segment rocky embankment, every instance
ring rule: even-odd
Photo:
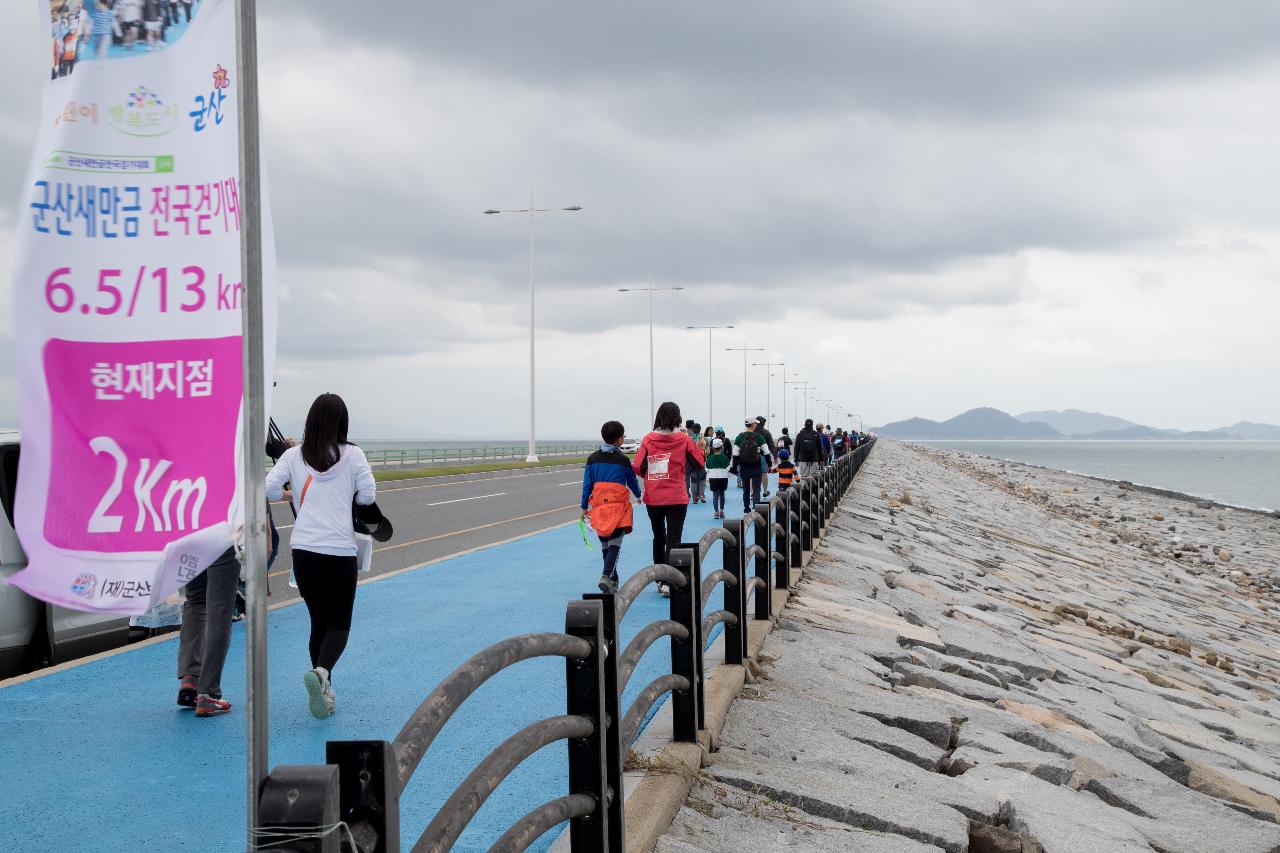
[[[881,441],[833,522],[822,555],[811,565],[760,656],[764,674],[734,703],[715,752],[658,848],[663,853],[694,851],[1007,851],[1280,852],[1280,632],[1270,570],[1280,571],[1280,520],[1053,471]]]

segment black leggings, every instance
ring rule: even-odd
[[[653,563],[664,564],[668,563],[669,550],[676,547],[680,544],[688,507],[685,503],[674,505],[648,505],[647,510],[653,533]]]
[[[300,594],[308,609],[311,624],[309,643],[310,659],[313,667],[322,667],[331,674],[347,643],[351,625],[357,578],[357,558],[353,556],[332,556],[294,548],[292,552],[294,573]]]

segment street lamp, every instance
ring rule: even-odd
[[[826,425],[830,428],[832,417],[832,407],[830,399],[824,395],[816,397],[816,401],[821,405],[826,407],[828,414],[825,421]]]
[[[654,290],[665,291],[681,291],[685,289],[681,286],[654,288],[650,279],[646,288],[617,288],[618,292],[626,292],[647,291],[649,295],[649,350],[650,372],[650,406],[649,410],[651,415],[656,412],[654,370],[654,341],[653,328],[654,324],[653,301],[653,294]]]
[[[534,203],[533,189],[531,187],[530,198],[530,209],[488,209],[482,212],[487,215],[506,213],[527,213],[529,217],[529,309],[530,322],[529,331],[529,432],[527,462],[539,462],[536,447],[535,413],[536,407],[535,384],[535,335],[534,331],[535,311],[534,266],[535,248],[535,219],[537,213],[560,212],[577,212],[582,210],[582,206],[574,206],[555,209],[537,209]]]
[[[771,384],[769,380],[774,374],[770,372],[772,368],[776,366],[780,367],[784,366],[784,363],[763,362],[764,363],[753,363],[752,366],[763,366],[767,368],[766,375],[766,411],[769,417],[774,417],[771,411]],[[784,401],[785,399],[785,373],[784,375]],[[776,429],[782,425],[774,424]]]
[[[787,401],[787,375],[785,365],[781,374],[776,374],[770,373],[770,378],[777,376],[781,376],[782,380],[782,393],[781,397],[782,401],[782,420],[781,427],[786,428],[793,425],[788,422]]]
[[[793,411],[795,415],[794,427],[797,433],[803,424],[800,418],[800,385],[803,380],[794,371],[791,376],[790,384],[793,390]],[[785,405],[786,401],[784,395],[784,418],[785,416]]]
[[[764,351],[764,348],[751,348],[746,346],[747,341],[744,337],[744,347],[740,348],[726,348],[726,351],[740,351],[743,353],[744,385],[744,390],[743,394],[744,400],[744,420],[749,418],[747,398],[748,394],[748,381],[747,377],[748,357],[748,352]]]
[[[688,325],[686,330],[699,330],[704,329],[708,331],[709,376],[709,382],[708,417],[709,425],[714,425],[713,406],[713,332],[717,329],[734,329],[733,325],[718,326],[714,325],[698,326]]]

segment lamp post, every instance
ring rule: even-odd
[[[718,326],[709,324],[705,326],[696,326],[692,325],[686,326],[687,330],[699,330],[704,329],[708,331],[709,378],[708,419],[710,425],[714,425],[713,406],[713,332],[717,329],[734,329],[733,325]]]
[[[744,388],[743,392],[744,404],[743,416],[744,420],[750,417],[748,413],[748,405],[747,401],[748,393],[748,352],[764,351],[763,347],[753,348],[747,346],[748,341],[744,337],[744,346],[740,348],[726,348],[726,351],[743,352],[743,368]]]
[[[653,294],[655,290],[664,291],[681,291],[685,289],[680,286],[654,288],[650,278],[646,288],[617,288],[618,292],[626,292],[647,291],[649,306],[649,355],[650,377],[650,418],[656,412],[654,366],[654,311]]]
[[[785,365],[781,374],[776,374],[770,373],[770,378],[777,376],[781,376],[782,380],[782,415],[783,423],[780,425],[784,428],[794,425],[788,423],[787,400],[787,373],[786,375]]]
[[[790,384],[793,388],[793,411],[795,415],[795,419],[794,426],[797,433],[803,424],[800,418],[800,386],[803,380],[797,374],[792,373]],[[785,398],[784,400],[784,412],[785,410]]]
[[[482,212],[487,215],[506,213],[527,213],[529,217],[529,310],[530,321],[529,332],[529,432],[527,462],[539,462],[536,448],[535,339],[535,295],[534,280],[535,236],[535,221],[537,213],[560,212],[577,212],[582,210],[581,205],[555,209],[537,209],[534,200],[534,195],[532,187],[530,193],[530,209],[488,209]]]
[[[239,212],[243,225],[240,254],[241,280],[247,285],[242,314],[243,390],[243,420],[242,441],[245,511],[243,557],[246,574],[246,796],[246,834],[250,848],[256,847],[261,788],[269,772],[269,741],[267,596],[269,591],[265,556],[268,533],[262,464],[262,443],[267,431],[264,367],[263,247],[262,242],[257,31],[257,0],[242,0],[235,8],[235,51],[241,96],[238,147]]]
[[[771,384],[769,380],[773,375],[770,371],[775,366],[779,367],[783,366],[783,363],[764,362],[760,363],[753,363],[752,366],[763,366],[767,368],[766,373],[766,412],[770,418],[774,415],[771,411]],[[775,423],[775,428],[780,426]]]

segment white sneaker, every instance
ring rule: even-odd
[[[336,709],[336,699],[327,672],[321,668],[317,667],[307,671],[304,675],[304,684],[307,690],[309,698],[309,710],[316,719],[324,719],[332,715]]]
[[[324,697],[328,715],[331,716],[336,712],[336,695],[331,683],[327,678],[324,687]]]

